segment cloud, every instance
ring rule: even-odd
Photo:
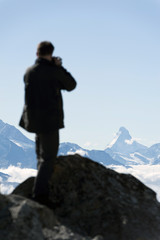
[[[11,184],[2,183],[0,186],[0,193],[5,194],[9,194],[14,190],[15,186]]]
[[[135,140],[135,142],[143,142],[143,139],[139,138],[131,138],[130,140],[126,140],[124,141],[128,144],[132,144]]]
[[[77,150],[74,152],[67,152],[67,155],[71,155],[78,154],[82,156],[85,156],[89,154],[87,152],[80,149],[81,150]]]
[[[35,176],[37,172],[37,170],[28,168],[23,168],[12,166],[10,166],[6,169],[0,169],[0,172],[2,172],[11,176],[8,178],[8,182],[17,182],[19,183],[25,180],[29,177],[31,176]]]
[[[0,172],[4,173],[9,175],[8,179],[6,181],[2,181],[2,178],[1,180],[0,189],[0,193],[5,194],[10,194],[17,185],[22,182],[28,178],[32,176],[36,176],[37,172],[37,170],[33,169],[26,168],[22,168],[13,166],[10,166],[6,169],[0,169]]]

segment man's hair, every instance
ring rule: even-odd
[[[54,50],[54,47],[52,43],[47,41],[42,41],[44,42],[40,42],[38,45],[37,49],[37,53],[39,56],[43,56],[50,55],[51,53],[51,56]]]

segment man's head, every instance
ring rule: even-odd
[[[46,59],[50,60],[52,59],[52,55],[54,50],[54,47],[52,43],[47,41],[42,41],[44,42],[40,42],[38,45],[37,50],[37,56],[42,58],[46,58]]]

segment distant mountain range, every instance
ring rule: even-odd
[[[123,165],[127,166],[131,165],[152,164],[160,164],[160,143],[155,144],[150,147],[147,147],[139,143],[132,138],[126,128],[121,127],[111,143],[103,150],[89,150],[82,148],[76,144],[72,143],[61,143],[59,149],[59,155],[75,154],[79,154],[83,156],[87,157],[104,165]],[[36,168],[35,143],[22,134],[18,129],[0,120],[0,168],[6,168],[10,165],[23,167],[28,168]]]
[[[145,146],[141,144],[136,141],[130,136],[129,132],[126,128],[122,127],[121,127],[111,143],[109,144],[105,150],[105,152],[109,154],[113,159],[119,162],[124,165],[130,165],[149,164],[160,164],[160,143],[155,144],[150,147]]]
[[[15,127],[3,122],[4,121],[0,120],[0,168],[6,168],[10,165],[23,167],[32,168],[36,168],[36,162],[35,149],[34,151],[35,146],[34,142],[29,139],[26,137],[16,128]]]

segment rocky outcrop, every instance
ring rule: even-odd
[[[34,178],[30,178],[18,186],[10,196],[0,195],[0,239],[11,240],[18,239],[29,240],[41,240],[66,239],[70,240],[75,239],[80,240],[84,239],[105,240],[160,240],[160,204],[156,199],[156,194],[133,176],[124,174],[120,174],[86,158],[76,155],[70,156],[60,156],[55,163],[54,170],[50,186],[50,200],[53,204],[53,208],[50,209],[28,199],[32,189]]]

